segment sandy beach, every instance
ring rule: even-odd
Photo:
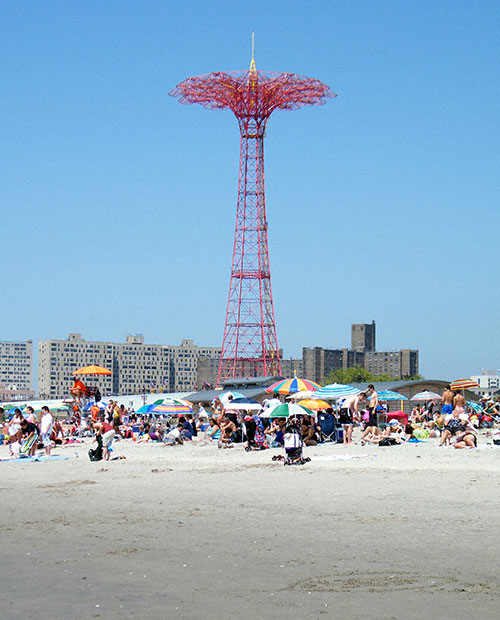
[[[305,449],[312,462],[300,467],[286,467],[270,458],[280,450],[246,453],[242,446],[220,451],[213,445],[168,447],[124,441],[115,444],[113,454],[126,456],[125,460],[90,462],[87,456],[90,440],[84,444],[59,448],[54,453],[72,458],[48,462],[2,463],[2,570],[1,606],[3,619],[29,618],[48,619],[116,618],[127,619],[174,618],[179,620],[218,619],[277,619],[304,618],[345,619],[498,618],[500,597],[500,564],[497,526],[500,484],[500,447],[464,451],[438,447],[430,443],[392,447],[325,445]]]

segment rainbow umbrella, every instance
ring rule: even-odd
[[[154,404],[154,406],[148,409],[147,413],[158,415],[180,415],[193,412],[192,408],[186,401],[182,401],[171,399],[164,399],[162,404]]]
[[[317,391],[321,386],[316,382],[294,377],[296,378],[284,379],[279,381],[266,388],[266,392],[273,393],[287,394],[304,391]]]
[[[450,385],[451,390],[461,390],[477,388],[480,387],[478,383],[470,379],[459,379],[461,380],[457,380],[453,381]]]

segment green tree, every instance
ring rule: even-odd
[[[348,384],[357,383],[380,382],[396,381],[399,377],[391,377],[388,375],[376,375],[371,373],[363,367],[358,365],[358,366],[345,369],[340,369],[332,371],[322,382],[323,385],[333,383]]]

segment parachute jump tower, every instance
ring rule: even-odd
[[[267,122],[273,110],[293,110],[305,105],[324,104],[327,98],[336,96],[326,85],[315,79],[288,73],[275,73],[256,71],[252,43],[252,58],[249,70],[245,72],[217,72],[189,78],[180,83],[170,94],[186,104],[200,104],[209,109],[229,109],[234,113],[238,121],[241,138],[238,194],[232,266],[225,325],[217,383],[234,377],[267,376],[281,374],[281,367],[275,322],[270,275],[265,198],[264,167],[264,135]]]

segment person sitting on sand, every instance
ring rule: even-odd
[[[314,425],[311,422],[308,416],[303,416],[302,423],[302,436],[303,442],[305,446],[317,446],[317,437]]]
[[[282,446],[284,445],[284,430],[286,423],[286,418],[279,418],[273,420],[269,426],[264,430],[265,435],[267,435],[273,447]]]
[[[190,420],[183,416],[180,416],[178,421],[181,425],[182,423],[182,431],[183,439],[188,441],[192,440],[194,434],[194,430]]]
[[[79,378],[75,378],[73,386],[70,388],[69,392],[73,398],[73,402],[81,403],[81,402],[85,395],[86,391],[86,387],[83,382]]]
[[[65,435],[63,426],[59,420],[55,420],[52,427],[51,436],[51,440],[54,444],[59,445],[65,443]]]
[[[227,448],[232,447],[233,436],[236,431],[236,426],[234,422],[222,413],[218,420],[218,424],[221,431],[221,434],[218,443],[218,448]]]
[[[464,432],[458,433],[455,436],[455,441],[453,445],[455,449],[472,448],[477,448],[477,437],[473,432],[469,430],[465,430]]]
[[[368,426],[363,433],[359,443],[363,446],[366,443],[378,443],[378,437],[382,434],[379,428],[375,426]]]
[[[458,433],[466,430],[467,424],[465,420],[461,418],[460,409],[454,409],[451,415],[447,416],[446,421],[445,427],[442,435],[441,440],[439,445],[441,446],[448,442],[449,445],[451,437]]]
[[[182,434],[183,427],[183,423],[179,421],[176,427],[175,427],[165,434],[163,440],[166,445],[179,445],[177,444],[183,445],[184,441]]]

